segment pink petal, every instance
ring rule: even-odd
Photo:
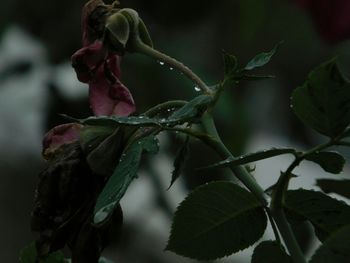
[[[109,80],[102,76],[101,78],[94,82],[90,83],[89,95],[90,101],[90,105],[93,111],[96,116],[108,116],[112,115],[121,116],[127,116],[135,111],[135,104],[131,94],[129,90],[117,79],[115,79],[115,83],[111,83]]]
[[[106,60],[108,68],[108,69],[116,78],[120,78],[121,76],[121,70],[120,65],[121,57],[115,54],[109,54]]]
[[[80,131],[80,130],[83,126],[79,124],[75,123],[66,123],[68,124],[63,124],[55,127],[45,134],[42,145],[43,145],[43,149],[42,152],[44,157],[47,158],[54,153],[57,149],[63,145],[71,143],[76,141],[79,139]]]
[[[101,41],[95,41],[94,43],[88,46],[84,47],[80,49],[72,55],[71,59],[73,68],[75,69],[79,81],[86,83],[90,82],[94,77],[94,72],[103,62],[106,56],[106,52]]]

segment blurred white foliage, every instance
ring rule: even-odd
[[[44,46],[38,41],[19,28],[14,26],[7,29],[2,38],[0,45],[0,71],[6,71],[6,68],[20,62],[25,61],[31,64],[31,69],[23,74],[15,74],[5,79],[0,81],[0,145],[7,149],[6,156],[13,156],[24,155],[30,153],[34,153],[39,156],[41,148],[41,139],[45,131],[43,130],[45,109],[47,105],[48,89],[47,85],[49,81],[57,85],[60,89],[61,94],[69,98],[74,98],[86,96],[88,91],[86,85],[79,82],[69,62],[54,66],[50,65],[47,60],[47,52]],[[5,154],[2,150],[0,154]]]
[[[0,45],[0,71],[6,70],[6,67],[25,60],[32,63],[32,68],[27,74],[15,75],[0,81],[0,143],[1,147],[7,151],[0,151],[1,155],[12,156],[24,155],[34,151],[40,153],[42,128],[43,124],[43,114],[45,107],[45,98],[46,94],[45,85],[49,76],[49,71],[46,60],[46,52],[43,46],[20,29],[16,27],[12,27],[7,29],[2,38]],[[0,160],[6,157],[0,155]]]

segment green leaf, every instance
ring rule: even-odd
[[[62,252],[58,251],[56,252],[54,252],[48,255],[46,259],[39,263],[65,263],[67,262],[65,258],[64,259],[64,254]]]
[[[35,242],[32,242],[31,244],[21,250],[20,255],[20,259],[19,257],[20,263],[36,263],[37,256],[37,252],[35,244]]]
[[[121,126],[149,127],[161,127],[165,125],[175,125],[184,123],[195,119],[200,117],[213,101],[212,97],[208,95],[201,95],[186,103],[185,105],[174,112],[167,118],[161,119],[151,118],[144,116],[138,116],[120,117],[116,116],[100,117],[90,117],[85,119],[79,120],[80,124],[95,126],[108,126],[116,128],[116,127]]]
[[[252,263],[292,263],[292,261],[291,257],[287,254],[281,244],[275,241],[263,241],[256,247],[252,256]]]
[[[107,137],[97,145],[88,144],[87,147],[91,147],[91,152],[87,156],[87,161],[91,170],[95,173],[99,175],[109,175],[113,172],[113,168],[118,161],[118,157],[121,153],[121,147],[119,147],[123,144],[124,134],[122,129],[116,128],[113,133]],[[99,126],[95,126],[95,127],[103,128]],[[95,142],[98,140],[96,138]]]
[[[154,136],[148,136],[144,138],[143,138],[142,142],[142,146],[145,151],[152,154],[155,154],[159,152],[159,140]]]
[[[22,263],[37,263],[37,255],[37,251],[36,247],[35,242],[33,242],[30,244],[21,251],[20,254],[19,262]],[[64,257],[63,253],[59,251],[49,254],[45,259],[41,259],[39,263],[65,263],[67,262]]]
[[[234,184],[227,182],[213,182],[195,189],[179,206],[174,217],[170,238],[166,249],[184,256],[200,260],[211,260],[229,255],[252,245],[262,236],[266,228],[267,220],[264,210],[261,206],[259,201],[249,192]]]
[[[253,74],[255,75],[251,74],[246,74],[242,75],[242,76],[240,80],[259,81],[258,80],[272,79],[276,77],[273,75],[267,75],[257,74],[259,75]]]
[[[225,70],[225,79],[228,79],[235,75],[236,71],[237,71],[238,63],[237,59],[235,56],[228,53],[224,51],[223,50],[223,55]]]
[[[145,116],[132,116],[126,117],[110,116],[108,117],[91,117],[84,119],[80,120],[80,123],[88,125],[105,126],[117,127],[120,126],[128,126],[145,127],[149,127],[160,126],[159,120],[151,118],[149,118]]]
[[[185,121],[190,121],[201,116],[208,107],[213,101],[212,97],[208,95],[200,95],[198,96],[176,111],[171,115],[170,116],[168,121],[175,123],[181,122],[182,123],[187,122]]]
[[[169,190],[171,187],[174,183],[179,177],[184,167],[186,161],[188,157],[189,149],[189,144],[190,138],[191,137],[187,136],[184,142],[181,147],[178,151],[175,158],[174,165],[174,169],[172,173],[172,177],[171,182],[168,188]]]
[[[101,257],[98,262],[99,263],[114,263],[114,261],[108,259],[103,257]],[[71,263],[71,259],[69,259],[68,262]]]
[[[342,196],[350,199],[350,180],[340,180],[322,179],[318,179],[316,185],[321,188],[323,192],[328,193],[334,193],[338,194]]]
[[[98,198],[95,206],[94,213],[94,223],[99,224],[107,218],[108,218],[114,208],[119,202],[125,193],[131,182],[137,177],[137,173],[142,153],[145,148],[150,149],[149,142],[150,138],[147,137],[131,145],[123,154],[119,162],[112,175],[107,182],[104,188]]]
[[[86,125],[81,129],[79,138],[80,144],[85,154],[87,155],[93,150],[102,142],[115,131],[115,128],[114,128],[107,126],[92,126]]]
[[[316,152],[306,156],[306,160],[314,162],[321,166],[325,171],[330,173],[337,174],[341,173],[345,164],[346,161],[344,157],[338,153],[333,151],[328,151],[330,152]]]
[[[99,260],[99,263],[115,263],[113,261],[103,257],[102,256]]]
[[[244,70],[252,70],[258,67],[261,67],[267,64],[271,59],[274,54],[275,54],[282,42],[279,42],[271,51],[267,52],[263,52],[257,55],[251,60],[250,60],[244,68]]]
[[[221,167],[225,167],[236,166],[245,164],[265,159],[277,156],[284,154],[296,154],[296,153],[295,149],[289,148],[272,148],[272,149],[260,151],[253,153],[236,157],[229,158],[211,165],[200,168],[198,169],[216,168]]]
[[[320,246],[312,257],[309,263],[348,263],[350,258],[350,225],[347,225],[334,233]]]
[[[350,137],[350,128],[346,128],[342,134],[341,138],[342,136],[342,138],[346,138]]]
[[[295,113],[305,124],[322,134],[333,138],[341,134],[350,123],[350,84],[346,78],[341,73],[336,61],[334,59],[321,65],[310,73],[307,80],[302,86],[294,90],[292,97],[292,106]]]
[[[350,207],[343,202],[330,197],[320,192],[300,189],[298,190],[287,191],[285,203],[285,207],[287,210],[287,215],[293,218],[299,218],[303,220],[308,220],[312,224],[319,239],[322,241],[333,232],[350,222]]]

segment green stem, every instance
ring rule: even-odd
[[[272,229],[274,233],[276,240],[277,241],[280,243],[281,243],[280,235],[279,234],[276,224],[274,217],[273,218],[272,213],[270,209],[270,208],[267,207],[265,210],[271,224]]]
[[[183,106],[187,103],[187,101],[181,100],[171,100],[173,101],[168,101],[157,105],[151,108],[144,113],[142,114],[149,117],[153,117],[159,113],[163,112],[166,110],[173,108],[179,108]]]
[[[231,170],[240,181],[251,191],[262,204],[263,206],[267,206],[267,202],[264,191],[256,181],[253,176],[249,174],[245,168],[241,166],[230,166]],[[215,140],[215,149],[217,152],[223,159],[232,158],[234,157],[224,144],[221,139],[216,129],[214,121],[212,117],[208,112],[203,116],[202,123],[205,129]]]
[[[281,234],[290,254],[292,258],[294,263],[306,263],[306,261],[302,251],[288,222],[284,213],[283,209],[279,209],[277,210],[272,210],[272,214]]]
[[[303,254],[284,213],[283,204],[285,196],[286,191],[287,191],[290,179],[291,179],[293,170],[309,155],[314,153],[325,149],[333,145],[334,141],[332,140],[324,144],[317,146],[306,152],[296,157],[289,167],[287,168],[286,172],[282,173],[276,185],[276,187],[272,195],[271,207],[271,211],[274,218],[281,234],[286,245],[295,263],[304,263],[306,262]]]
[[[157,203],[163,210],[170,220],[172,219],[174,212],[172,208],[171,204],[168,199],[168,197],[165,193],[163,185],[161,181],[159,173],[152,167],[154,166],[149,163],[146,164],[146,168],[149,172],[149,175],[151,179],[154,188],[156,192],[156,197]]]
[[[134,43],[133,44],[133,49],[141,53],[156,59],[162,62],[163,63],[165,63],[171,67],[180,71],[181,72],[195,83],[198,88],[200,88],[202,92],[206,94],[211,95],[213,94],[213,91],[194,73],[186,66],[182,63],[167,55],[157,50],[156,50],[149,46],[143,43],[139,40],[135,39]]]
[[[181,132],[196,138],[202,141],[219,154],[219,156],[225,159],[233,156],[223,144],[220,137],[216,137],[216,129],[212,130],[213,134],[208,134],[195,131],[193,129],[178,127],[163,127],[164,130],[174,131]],[[232,171],[237,177],[261,202],[266,207],[267,203],[263,189],[257,184],[255,180],[246,170],[246,169],[240,166],[236,167],[230,167]],[[211,124],[206,127],[210,129]]]

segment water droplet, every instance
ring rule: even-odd
[[[159,64],[163,66],[165,63],[162,61],[158,61]]]
[[[194,90],[198,92],[200,91],[200,88],[197,86],[196,87],[195,85]]]
[[[172,67],[169,68],[172,72],[173,68]]]

